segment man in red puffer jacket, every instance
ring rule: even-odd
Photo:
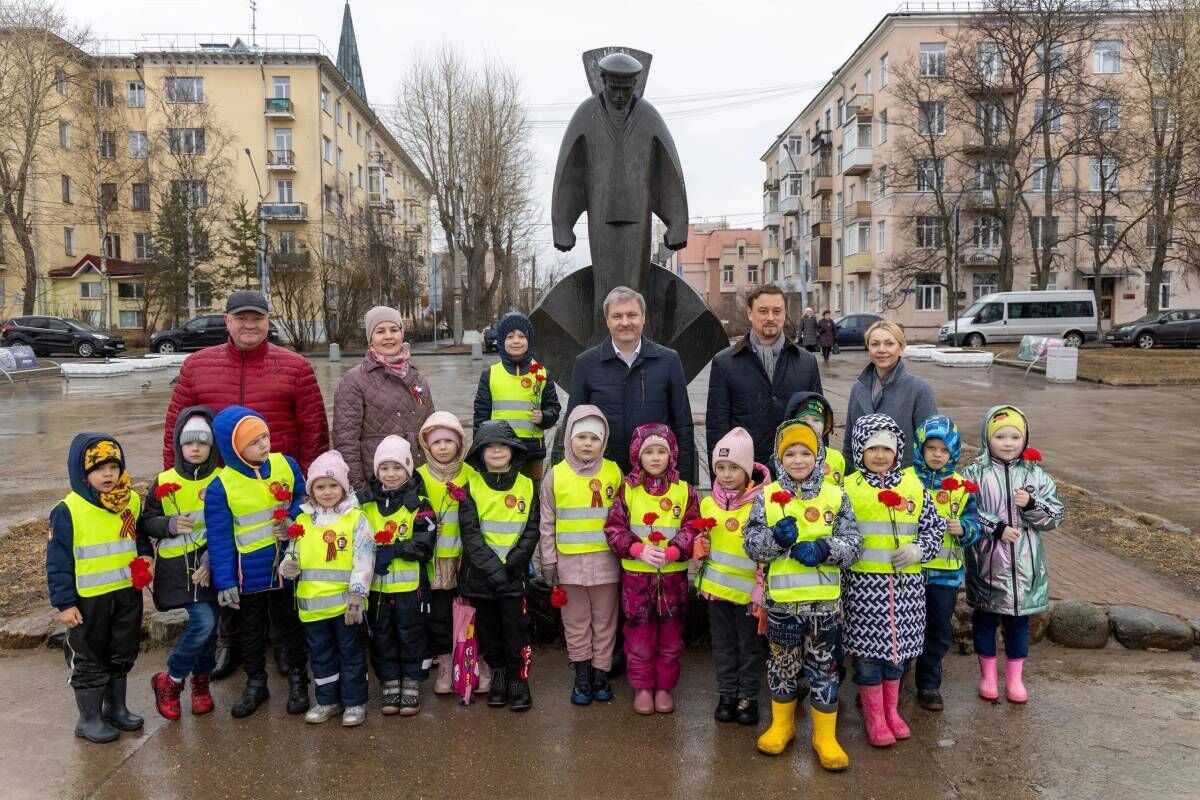
[[[262,415],[270,428],[272,449],[295,459],[304,473],[316,457],[330,448],[324,400],[311,365],[302,355],[268,342],[269,324],[267,300],[259,291],[236,291],[228,298],[225,317],[229,338],[226,343],[203,349],[188,357],[182,366],[165,419],[163,461],[166,470],[174,466],[175,451],[172,438],[178,413],[194,405],[208,406],[214,414],[231,405],[246,406]],[[237,652],[236,613],[222,609],[214,680],[224,678],[236,669],[241,655]]]

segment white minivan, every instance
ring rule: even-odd
[[[1096,339],[1097,322],[1095,298],[1091,290],[1057,290],[1051,291],[1002,292],[983,296],[968,308],[957,321],[944,324],[939,331],[938,342],[961,346],[976,347],[989,343],[1020,342],[1025,335],[1059,337],[1069,346],[1078,347],[1085,341]]]

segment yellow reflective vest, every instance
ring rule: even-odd
[[[510,374],[500,361],[490,367],[489,376],[489,387],[492,403],[491,419],[502,420],[508,423],[519,438],[526,439],[542,439],[544,433],[532,420],[533,411],[541,409],[541,392],[548,382],[539,382],[534,375],[528,373],[517,375]]]
[[[914,472],[902,471],[900,483],[890,490],[901,495],[903,506],[891,510],[877,498],[881,490],[871,486],[858,472],[848,480],[844,488],[853,506],[860,531],[863,535],[863,552],[859,559],[851,568],[854,572],[884,574],[896,574],[890,560],[895,551],[901,547],[916,541],[919,530],[918,523],[923,506],[924,486]],[[917,563],[903,570],[904,573],[921,573],[921,564]]]
[[[295,552],[301,571],[296,583],[295,594],[299,617],[302,622],[314,622],[337,617],[347,610],[353,566],[354,532],[362,513],[360,509],[354,509],[327,525],[316,526],[310,514],[304,513],[295,521],[306,530],[295,543]],[[328,558],[332,551],[333,559]]]
[[[559,462],[553,469],[553,488],[555,503],[555,538],[557,550],[562,554],[573,555],[608,551],[608,546],[604,531],[605,522],[622,478],[621,470],[615,462],[605,459],[596,475],[587,477],[577,475],[566,460]]]
[[[476,473],[469,482],[471,497],[475,504],[481,532],[485,542],[503,563],[507,563],[507,556],[519,539],[527,524],[531,505],[534,501],[532,481],[526,475],[518,474],[512,488],[507,491],[492,490],[481,475]]]
[[[424,464],[416,469],[422,478],[426,496],[437,519],[437,535],[434,553],[434,558],[458,558],[462,553],[462,546],[459,522],[459,503],[450,496],[446,483],[439,480],[430,473],[428,466]],[[471,477],[477,473],[470,465],[462,464],[458,475],[450,482],[461,488],[465,488]]]
[[[670,485],[666,493],[661,496],[652,496],[641,486],[631,488],[627,486],[625,496],[629,513],[629,530],[646,545],[665,547],[669,545],[681,528],[683,515],[686,511],[688,496],[688,484],[681,480]],[[620,560],[622,567],[629,572],[668,573],[687,571],[687,563],[679,561],[668,563],[658,570],[638,559],[628,558]],[[643,522],[646,514],[652,512],[659,515],[653,524],[648,525]],[[663,535],[665,540],[658,543],[651,542],[650,537],[655,530]]]
[[[710,543],[710,553],[705,559],[701,569],[698,590],[712,596],[743,605],[749,603],[756,583],[757,565],[746,553],[744,545],[744,530],[753,504],[747,503],[737,509],[731,510],[722,509],[711,497],[705,497],[700,504],[700,516],[714,518],[718,524],[707,533]]]
[[[137,555],[135,542],[136,522],[141,510],[141,500],[136,492],[131,492],[128,507],[118,515],[94,504],[75,492],[70,492],[63,501],[70,515],[73,532],[73,551],[76,592],[82,597],[93,597],[132,586],[130,563]]]
[[[228,505],[233,521],[233,532],[237,551],[245,555],[276,544],[276,540],[273,531],[275,510],[282,508],[286,509],[290,504],[276,500],[272,491],[272,484],[294,491],[288,482],[293,475],[284,455],[272,452],[269,457],[269,473],[272,478],[256,478],[248,476],[235,469],[223,469],[218,477],[225,488]],[[281,480],[274,476],[287,476],[287,480]]]
[[[411,539],[413,535],[413,521],[417,513],[401,505],[391,516],[385,516],[380,512],[377,501],[370,501],[363,505],[362,510],[368,520],[373,534],[383,531],[391,533],[393,537],[393,543]],[[419,585],[420,562],[393,558],[387,574],[382,576],[374,573],[370,588],[372,592],[397,593],[416,591]]]
[[[767,590],[771,599],[778,603],[800,603],[837,600],[841,593],[840,587],[841,569],[835,565],[823,564],[810,567],[784,553],[769,563],[767,578]],[[840,487],[826,480],[817,496],[808,500],[796,496],[783,507],[769,499],[775,492],[784,491],[779,481],[772,483],[763,489],[765,520],[772,527],[786,516],[795,519],[798,531],[797,542],[817,540],[830,537],[833,533],[836,516],[842,505],[843,493]]]
[[[836,486],[842,486],[845,476],[845,459],[843,454],[839,451],[830,448],[826,448],[824,468],[824,480]]]
[[[964,477],[955,471],[951,477],[959,482],[959,488],[954,490],[941,489],[940,486],[929,491],[939,515],[944,519],[960,519],[965,515],[969,493],[962,485]],[[951,535],[947,529],[938,556],[933,560],[922,564],[923,569],[932,570],[957,571],[964,566],[964,554],[960,541]],[[915,467],[910,467],[905,471],[911,471],[915,474]]]
[[[207,487],[221,471],[219,467],[198,481],[185,478],[173,468],[160,473],[156,481],[159,486],[170,483],[178,484],[181,488],[162,499],[163,514],[169,517],[181,516],[193,521],[192,532],[156,540],[156,557],[160,559],[176,558],[195,551],[204,546],[207,540],[204,516],[204,495]]]

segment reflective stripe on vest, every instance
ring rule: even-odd
[[[566,460],[553,467],[553,485],[555,504],[555,540],[559,553],[570,555],[603,552],[609,550],[604,531],[604,524],[622,477],[620,469],[615,462],[605,459],[596,475],[589,477],[577,475]]]
[[[274,498],[272,487],[277,486],[295,491],[289,482],[293,479],[292,470],[285,457],[278,453],[271,453],[269,459],[269,478],[255,478],[245,475],[234,469],[223,469],[217,478],[224,485],[228,504],[233,520],[233,533],[237,551],[244,555],[276,544],[273,531],[274,514],[277,509],[289,507]]]
[[[860,474],[853,475],[844,487],[855,511],[859,529],[863,536],[863,551],[859,559],[851,568],[854,572],[880,574],[896,574],[890,559],[897,549],[916,541],[919,530],[918,522],[923,506],[924,486],[913,471],[904,470],[899,485],[890,488],[905,500],[906,505],[896,509],[889,509],[879,501],[878,496],[881,490],[871,486]],[[921,564],[917,563],[903,570],[903,573],[915,574],[921,572]]]
[[[679,481],[670,485],[663,496],[651,496],[640,486],[631,488],[627,486],[625,495],[629,511],[630,531],[646,545],[665,547],[673,539],[680,528],[683,514],[686,510],[689,493],[688,484]],[[640,560],[630,558],[621,560],[622,568],[630,572],[659,573],[685,572],[688,567],[686,562],[675,561],[664,565],[659,571]],[[653,525],[645,525],[642,521],[646,514],[652,512],[658,514],[658,518]],[[664,542],[657,544],[650,542],[650,536],[656,530],[666,538]],[[667,508],[662,506],[667,501]]]
[[[527,524],[531,505],[534,500],[532,482],[526,475],[518,474],[512,488],[507,491],[492,490],[478,473],[471,477],[470,486],[471,495],[476,505],[481,532],[485,542],[493,551],[502,563],[506,563],[508,554],[518,541]]]
[[[422,465],[416,470],[422,477],[426,495],[437,519],[437,535],[434,558],[458,558],[462,553],[462,547],[459,523],[459,504],[450,495],[446,484],[432,475],[427,465]],[[464,463],[455,479],[451,482],[460,487],[465,487],[475,470]]]
[[[541,386],[545,385],[528,373],[517,375],[510,374],[504,367],[503,362],[498,362],[489,369],[489,386],[492,402],[491,419],[502,420],[508,423],[519,438],[526,439],[542,439],[543,431],[531,421],[534,410],[539,410],[541,402]]]
[[[335,617],[346,612],[349,585],[352,577],[355,530],[364,513],[358,509],[353,509],[329,524],[316,525],[309,513],[302,514],[295,523],[304,527],[304,534],[295,541],[295,552],[301,571],[296,583],[295,593],[300,620],[304,622],[313,622]],[[327,560],[331,544],[333,548],[334,559]]]
[[[733,511],[723,509],[709,496],[700,501],[700,517],[712,517],[718,524],[707,533],[711,547],[699,574],[698,590],[715,597],[739,604],[749,603],[757,578],[757,564],[747,556],[744,546],[744,529],[752,507],[749,503]]]
[[[410,540],[414,532],[414,521],[416,512],[401,506],[391,516],[384,516],[380,511],[376,500],[365,503],[362,509],[374,534],[384,530],[393,534],[393,542]],[[383,576],[373,573],[370,590],[391,593],[410,592],[418,589],[420,562],[401,559],[397,557],[392,560],[387,574]]]
[[[136,492],[131,492],[128,507],[118,515],[93,504],[77,493],[71,492],[63,501],[70,515],[73,532],[73,554],[76,592],[82,597],[93,597],[131,586],[129,563],[137,556],[135,541],[136,521],[141,511],[141,501]]]
[[[793,558],[785,551],[769,563],[766,583],[770,598],[776,603],[801,603],[837,600],[841,594],[841,570],[838,566],[826,564],[810,567]],[[763,504],[767,525],[772,527],[787,515],[795,520],[798,532],[797,541],[812,541],[830,537],[833,533],[836,516],[842,505],[843,495],[841,486],[825,480],[816,498],[806,499],[796,496],[784,507],[768,500]],[[765,498],[784,489],[778,481],[762,489]]]
[[[943,538],[942,545],[936,558],[921,565],[926,570],[958,571],[964,567],[964,553],[959,540],[952,536],[947,529]],[[953,491],[938,488],[929,490],[939,515],[944,519],[961,519],[965,513],[969,494],[964,487]],[[964,478],[956,471],[951,477],[962,483]]]
[[[190,520],[194,526],[190,533],[159,539],[156,544],[156,557],[163,559],[175,558],[198,550],[206,544],[206,526],[204,514],[204,496],[208,486],[220,472],[220,468],[215,469],[203,479],[191,480],[182,476],[176,469],[172,468],[159,474],[157,481],[158,486],[170,483],[178,484],[181,488],[163,498],[162,509],[166,516],[181,516]]]

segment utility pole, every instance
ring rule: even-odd
[[[263,213],[263,208],[267,195],[264,193],[250,149],[246,147],[244,151],[250,163],[259,193],[259,201],[256,208],[259,226],[258,249],[258,271],[260,279],[260,290],[266,299],[269,307],[271,302],[269,270],[267,260],[267,240],[266,219]]]
[[[463,341],[463,286],[464,280],[462,267],[461,248],[462,241],[460,227],[462,223],[460,218],[462,185],[460,181],[456,181],[453,190],[452,206],[453,210],[454,229],[452,239],[450,243],[454,278],[453,332],[455,345],[461,345]]]
[[[536,260],[536,252],[531,256],[530,303],[530,312],[536,306],[539,299],[538,294],[537,269]]]

